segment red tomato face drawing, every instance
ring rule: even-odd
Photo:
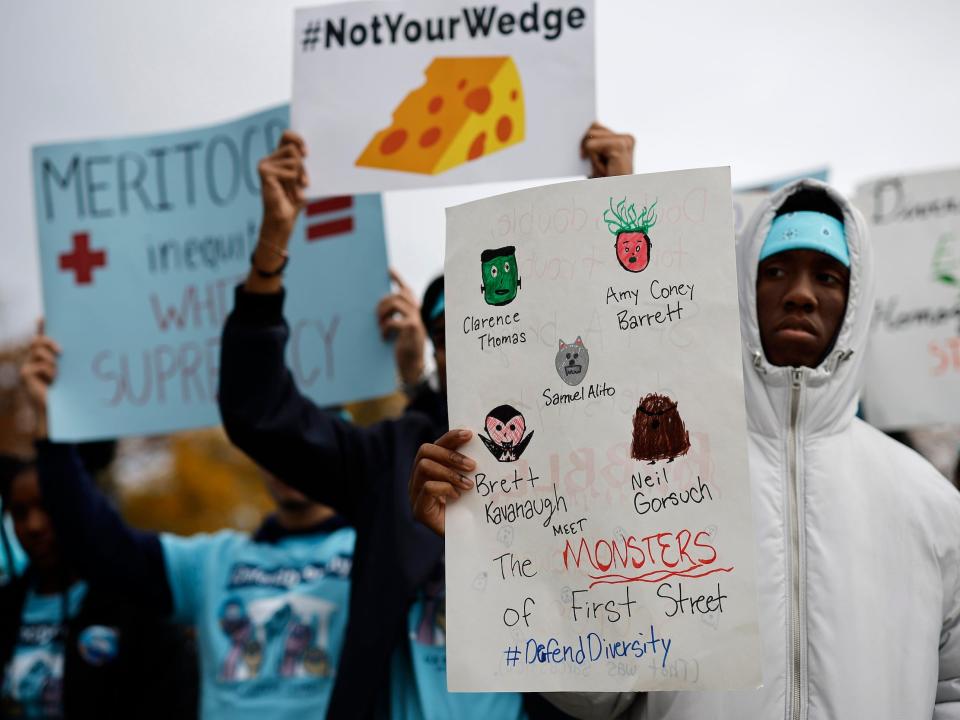
[[[622,232],[617,235],[616,244],[616,252],[618,261],[623,268],[631,272],[639,272],[645,269],[649,263],[650,239],[645,233],[637,232]]]

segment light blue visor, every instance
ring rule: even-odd
[[[798,211],[779,216],[774,219],[760,252],[759,261],[785,251],[806,249],[821,252],[834,258],[849,269],[850,265],[849,252],[845,236],[844,225],[834,217],[823,213],[812,211]]]

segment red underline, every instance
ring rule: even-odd
[[[696,565],[682,570],[655,570],[632,577],[619,574],[588,575],[593,581],[589,587],[592,588],[596,585],[603,584],[621,584],[635,582],[659,583],[671,577],[700,578],[719,572],[730,572],[735,568],[731,567],[725,568],[721,567],[711,568],[705,572],[695,573],[694,571],[705,566]]]

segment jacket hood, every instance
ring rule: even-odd
[[[770,436],[778,436],[784,433],[789,421],[789,398],[793,368],[775,366],[769,363],[762,349],[756,309],[756,285],[760,251],[777,211],[789,197],[802,190],[811,189],[825,191],[842,211],[850,259],[850,284],[845,316],[834,347],[818,368],[801,368],[806,390],[801,421],[807,435],[838,432],[854,419],[863,379],[864,357],[874,304],[873,257],[865,222],[861,214],[838,192],[824,183],[811,179],[802,179],[789,184],[775,192],[758,208],[737,239],[737,263],[739,282],[739,299],[748,426],[751,431]]]

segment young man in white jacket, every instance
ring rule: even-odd
[[[671,720],[774,718],[804,720],[869,718],[873,720],[960,719],[960,494],[920,456],[855,418],[874,299],[872,251],[862,217],[841,195],[818,181],[802,180],[782,188],[756,213],[737,246],[749,455],[759,569],[758,584],[763,680],[761,689],[735,692],[554,693],[547,696],[555,705],[578,717]],[[470,460],[456,460],[463,437],[452,432],[421,450],[411,478],[411,501],[420,520],[442,533],[444,502],[456,496],[456,471],[469,470]]]

